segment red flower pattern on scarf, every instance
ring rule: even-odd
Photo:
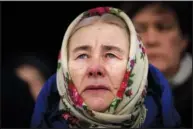
[[[145,49],[140,43],[139,47],[142,49],[142,53],[145,54]]]
[[[66,113],[62,114],[62,117],[66,120],[68,120],[69,117],[71,117],[69,113]]]
[[[123,94],[124,94],[126,87],[127,89],[128,79],[130,75],[130,73],[131,72],[127,71],[124,76],[123,80],[119,89],[117,93],[117,97],[122,98],[123,98]]]
[[[58,55],[58,60],[62,59],[61,58],[61,50]]]
[[[70,113],[67,112],[67,113],[62,114],[62,117],[71,124],[77,124],[79,121],[79,119],[78,119],[70,114]]]
[[[76,88],[72,82],[69,82],[69,86],[68,84],[69,88],[70,96],[72,100],[76,106],[82,107],[83,101],[82,97],[80,96]]]
[[[145,88],[142,92],[142,97],[145,97],[147,93]]]
[[[109,7],[99,7],[92,9],[88,10],[89,14],[92,15],[96,14],[97,13],[101,15],[105,13],[108,13],[110,9]]]
[[[133,95],[133,93],[131,89],[129,89],[126,94],[129,96]]]

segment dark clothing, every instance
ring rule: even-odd
[[[1,126],[4,128],[28,128],[30,127],[31,119],[35,105],[35,103],[29,89],[29,85],[18,77],[16,74],[15,68],[16,68],[23,65],[23,64],[28,65],[30,65],[36,68],[40,73],[45,80],[47,80],[48,76],[51,76],[50,68],[47,66],[49,66],[43,58],[37,58],[34,56],[24,56],[20,55],[19,57],[16,53],[15,58],[9,58],[6,63],[5,62],[2,71],[2,83],[1,90],[2,88],[1,101],[1,108],[2,113],[1,117],[2,119]]]
[[[175,106],[181,117],[181,119],[182,127],[191,128],[192,128],[192,75],[191,75],[186,82],[181,85],[177,87],[173,86],[174,87],[176,87],[173,90],[174,100]]]
[[[146,118],[144,123],[142,126],[143,128],[150,127],[179,127],[180,123],[180,118],[173,105],[172,96],[168,83],[161,73],[154,67],[151,64],[149,68],[148,81],[148,91],[147,95],[145,99],[145,105],[147,109],[148,109]],[[35,108],[34,113],[32,119],[31,127],[36,127],[55,128],[64,128],[64,129],[68,128],[67,120],[66,122],[62,117],[62,113],[59,109],[59,102],[60,98],[57,90],[56,81],[56,75],[53,75],[46,83],[43,88],[39,95]]]
[[[6,71],[3,71],[2,81],[2,85],[1,90],[2,88],[1,97],[1,127],[4,128],[29,128],[30,126],[31,118],[33,111],[34,106],[34,102],[32,98],[28,89],[28,85],[17,77],[13,72]]]

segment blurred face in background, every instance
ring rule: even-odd
[[[173,76],[177,71],[178,70],[182,52],[183,52],[187,45],[187,41],[182,36],[179,24],[177,19],[175,13],[168,9],[162,7],[158,4],[153,4],[147,6],[141,10],[133,17],[133,21],[135,25],[137,31],[143,42],[146,47],[146,49],[150,63],[156,67],[168,77]]]

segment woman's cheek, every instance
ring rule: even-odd
[[[69,69],[70,75],[73,81],[76,85],[80,85],[82,79],[86,71],[87,64],[84,62],[76,61],[73,61],[69,62]]]
[[[113,62],[109,63],[110,64],[106,66],[106,69],[108,73],[110,79],[112,83],[112,87],[113,86],[112,88],[115,90],[118,90],[123,79],[124,75],[126,71],[126,61],[111,61]],[[114,91],[115,93],[118,91]]]
[[[117,69],[115,68],[119,68],[120,63],[119,62],[117,59],[107,59],[105,60],[105,64],[107,68],[107,69],[112,70]]]
[[[125,71],[126,70],[127,60],[112,59],[108,59],[110,60],[107,60],[105,64],[107,68],[108,69],[112,71],[113,72],[112,75],[114,72],[117,73],[119,69],[120,72],[121,71]]]
[[[69,62],[69,69],[72,71],[77,72],[74,70],[80,70],[85,68],[86,62],[87,61],[81,60],[72,60],[70,61]]]

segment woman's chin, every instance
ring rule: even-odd
[[[95,111],[100,112],[104,112],[109,106],[112,102],[114,97],[113,95],[109,95],[97,96],[89,96],[85,95],[83,96],[82,96],[84,100],[84,101],[89,108]]]
[[[87,99],[85,102],[89,108],[95,111],[101,112],[105,111],[108,107],[109,105],[102,99],[97,98],[93,99]]]

